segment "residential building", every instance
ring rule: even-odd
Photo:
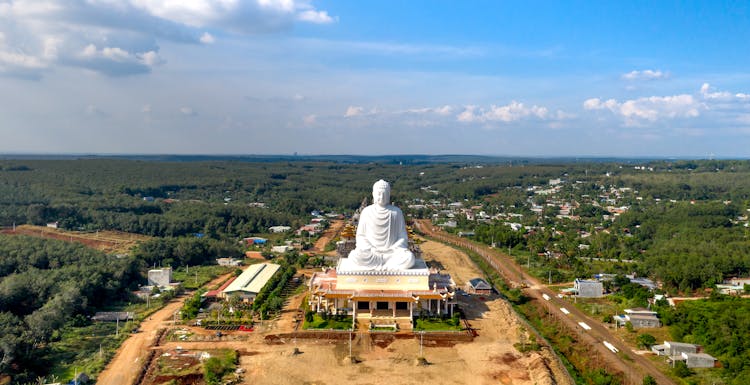
[[[705,353],[681,353],[681,358],[685,361],[687,368],[711,368],[715,367],[717,359],[710,355]]]
[[[172,275],[172,269],[169,267],[165,268],[148,270],[148,286],[156,286],[161,288],[170,286]]]
[[[664,341],[664,344],[656,345],[652,346],[651,350],[658,355],[663,356],[679,356],[683,353],[697,353],[701,346],[695,344],[685,343],[670,341]]]
[[[577,296],[585,298],[595,298],[602,297],[604,293],[603,285],[602,282],[590,280],[575,279],[574,284],[574,289],[577,294]]]

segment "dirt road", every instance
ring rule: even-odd
[[[97,384],[104,385],[132,385],[138,376],[146,362],[150,348],[156,344],[156,339],[159,330],[171,326],[174,319],[174,314],[182,307],[183,303],[189,296],[185,296],[173,300],[141,323],[139,327],[140,332],[133,334],[123,342],[116,354],[107,366],[97,377]],[[224,275],[211,281],[206,287],[214,287],[227,279],[230,275]]]
[[[624,344],[598,321],[590,318],[567,301],[559,299],[553,291],[549,289],[534,277],[524,272],[512,258],[486,246],[475,243],[443,232],[435,227],[427,220],[419,220],[417,224],[418,229],[424,233],[439,240],[472,250],[480,255],[510,282],[525,282],[531,287],[524,289],[524,294],[532,298],[567,325],[568,329],[577,333],[580,341],[584,341],[607,362],[609,368],[624,373],[627,384],[641,384],[644,377],[649,374],[660,384],[675,384],[672,380],[663,373],[646,358],[636,354],[630,348]],[[618,354],[613,353],[604,346],[604,340],[610,343],[620,350]],[[584,329],[578,322],[583,322],[588,326],[589,330]],[[565,308],[569,314],[565,314],[560,308]]]
[[[147,320],[141,323],[140,328],[141,332],[133,334],[126,340],[125,340],[112,360],[100,374],[97,379],[97,384],[106,385],[129,385],[133,384],[141,370],[147,357],[149,348],[155,344],[158,330],[166,327],[172,323],[174,313],[182,307],[183,299],[176,299],[160,310],[155,313]]]
[[[319,239],[315,243],[311,251],[322,253],[329,242],[336,237],[341,230],[344,224],[344,220],[333,220],[330,225],[328,229],[326,229]]]

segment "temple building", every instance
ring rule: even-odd
[[[352,315],[354,329],[391,328],[398,330],[411,330],[414,317],[421,315],[452,315],[455,304],[454,293],[455,284],[450,276],[429,268],[421,257],[421,251],[409,238],[401,210],[389,204],[390,186],[384,181],[378,181],[373,188],[374,204],[364,209],[359,217],[356,235],[356,247],[348,251],[348,257],[339,259],[335,267],[313,274],[309,284],[309,304],[312,311]],[[346,234],[348,239],[352,238],[351,229]]]

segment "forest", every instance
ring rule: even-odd
[[[59,330],[68,325],[85,325],[90,323],[88,318],[97,308],[128,299],[131,291],[142,281],[140,266],[133,257],[121,258],[106,255],[78,244],[23,236],[0,235],[0,373],[13,373],[16,379],[30,379],[41,373],[45,373],[50,364],[42,359],[50,341],[59,337]]]
[[[443,159],[343,158],[226,159],[198,158],[131,159],[101,157],[80,159],[42,159],[24,158],[0,160],[0,227],[57,222],[62,229],[81,231],[116,230],[152,236],[126,256],[111,256],[66,242],[0,235],[0,372],[31,376],[45,367],[38,354],[62,327],[85,323],[94,311],[129,299],[129,291],[144,282],[143,275],[150,265],[192,266],[211,263],[216,257],[241,254],[241,238],[266,234],[269,226],[284,225],[294,228],[308,222],[312,210],[351,215],[370,194],[373,181],[383,178],[393,185],[392,201],[411,217],[432,218],[438,223],[453,219],[457,227],[448,231],[474,231],[475,240],[506,249],[533,273],[558,283],[598,273],[635,274],[659,281],[664,292],[687,295],[701,293],[732,276],[750,276],[750,242],[747,216],[750,205],[750,162],[738,160],[614,160],[603,161],[529,160],[447,157]],[[677,337],[709,342],[721,336],[705,334],[697,318],[745,308],[747,300],[723,299],[715,305],[681,307],[670,319]],[[444,216],[449,203],[484,214],[491,219],[471,220],[461,214],[451,218]],[[746,337],[733,342],[732,332],[719,325],[728,347],[745,347]],[[745,366],[729,362],[735,351],[725,353],[731,373],[745,373]],[[611,208],[627,208],[613,216]],[[509,222],[518,222],[519,230],[511,229]],[[719,308],[738,301],[731,310]],[[560,215],[562,208],[570,209],[570,215]],[[555,189],[550,196],[539,191]]]

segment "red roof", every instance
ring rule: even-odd
[[[204,294],[203,293],[203,297],[217,297],[219,293],[220,293],[234,281],[237,277],[236,276],[229,279],[217,289],[209,291]]]

